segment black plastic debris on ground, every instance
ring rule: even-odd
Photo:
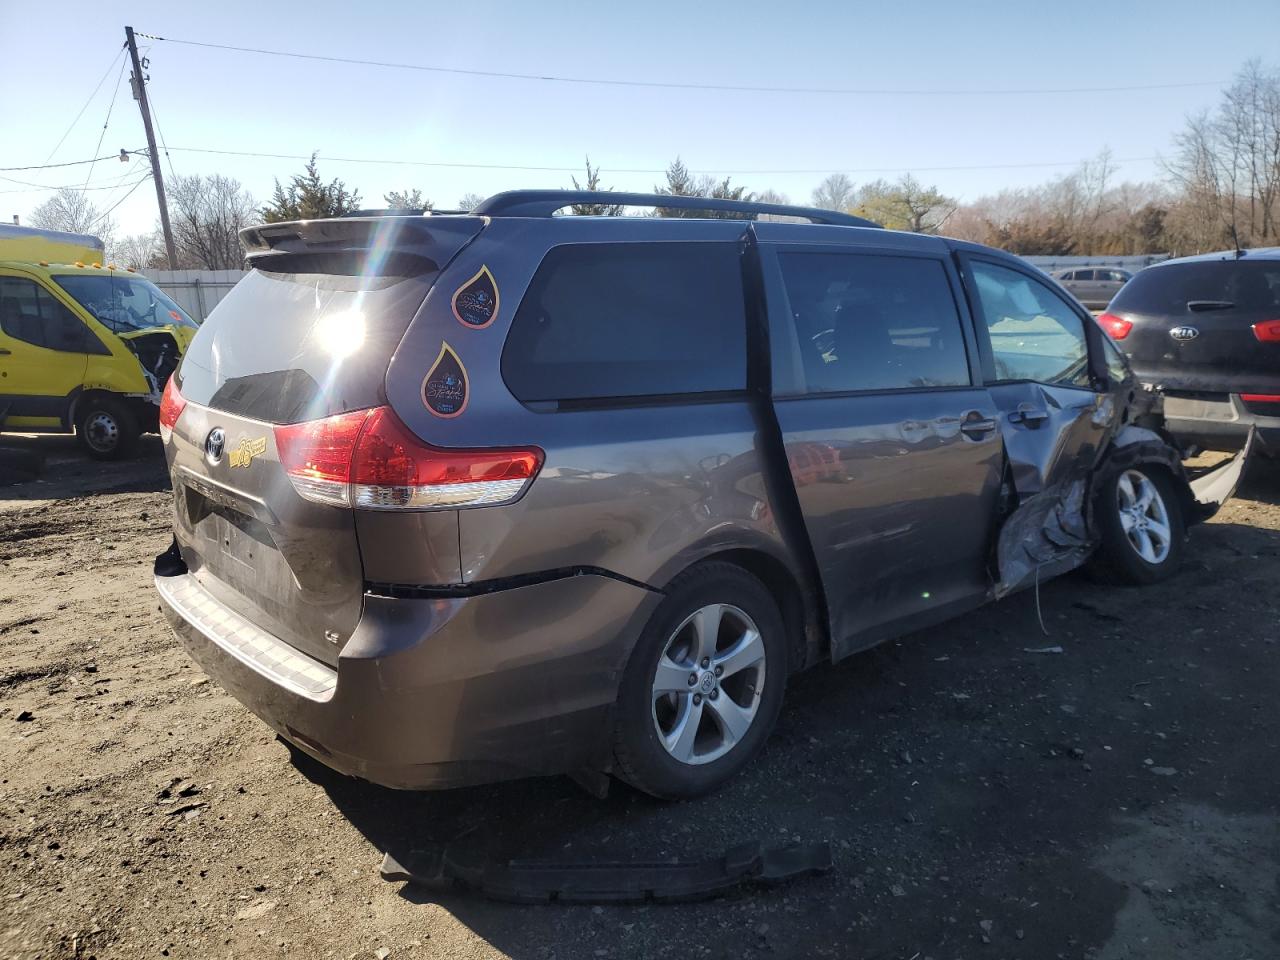
[[[393,882],[401,881],[439,891],[466,890],[494,900],[516,903],[622,903],[691,901],[711,898],[748,884],[774,885],[801,877],[826,873],[833,867],[830,849],[826,842],[766,848],[754,843],[731,848],[719,857],[702,861],[569,863],[541,860],[515,860],[502,863],[487,863],[483,858],[441,845],[410,851],[400,859],[387,852],[381,867],[381,878]]]

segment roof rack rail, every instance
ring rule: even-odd
[[[880,224],[854,215],[807,207],[703,197],[599,191],[543,189],[510,191],[493,195],[474,208],[473,214],[492,217],[549,217],[565,207],[577,204],[591,204],[651,207],[750,214],[754,217],[766,215],[796,217],[822,224],[880,228]]]

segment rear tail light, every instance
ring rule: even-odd
[[[463,450],[439,448],[422,443],[386,406],[303,423],[274,427],[279,459],[299,495],[314,502],[368,509],[440,509],[505,504],[520,498],[543,464],[544,453],[537,448]]]
[[[1280,404],[1280,395],[1264,394],[1242,394],[1241,399],[1247,403]]]
[[[1104,329],[1113,340],[1122,340],[1126,338],[1133,326],[1132,322],[1110,313],[1103,313],[1097,317],[1098,324]]]
[[[175,382],[175,377],[171,375],[167,382],[162,395],[158,418],[159,422],[159,433],[163,442],[167,443],[171,437],[173,429],[187,403],[186,399],[181,395]]]
[[[1257,322],[1251,326],[1256,339],[1262,342],[1280,342],[1280,319]]]

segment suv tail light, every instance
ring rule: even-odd
[[[187,404],[187,400],[181,395],[175,382],[175,378],[172,374],[167,381],[162,395],[158,418],[159,424],[159,433],[163,442],[167,443],[171,437],[173,428]]]
[[[1256,339],[1262,342],[1280,342],[1280,319],[1257,322],[1251,326]]]
[[[1121,340],[1125,339],[1133,327],[1133,323],[1114,314],[1107,312],[1097,316],[1097,322],[1109,335],[1114,340]]]
[[[314,502],[365,509],[442,509],[503,504],[518,499],[537,474],[544,460],[543,450],[535,447],[512,449],[444,449],[422,443],[386,406],[296,424],[275,426],[274,431],[279,458],[298,494]]]

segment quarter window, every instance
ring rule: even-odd
[[[972,268],[980,310],[990,341],[997,381],[1018,381],[1027,380],[1059,385],[1090,386],[1087,343],[1082,319],[1061,297],[1046,285],[1021,272],[981,261],[972,261]]]
[[[663,396],[743,390],[746,382],[746,325],[739,249],[732,243],[614,243],[556,246],[545,256],[514,318],[502,355],[502,375],[514,395],[523,402],[569,401]]]
[[[923,258],[821,253],[783,253],[779,259],[798,341],[808,392],[839,392],[969,386],[970,378],[960,319],[942,262]]]
[[[86,351],[90,334],[85,326],[70,310],[34,281],[13,277],[0,277],[0,329],[9,336],[32,345],[58,351],[78,353]]]

